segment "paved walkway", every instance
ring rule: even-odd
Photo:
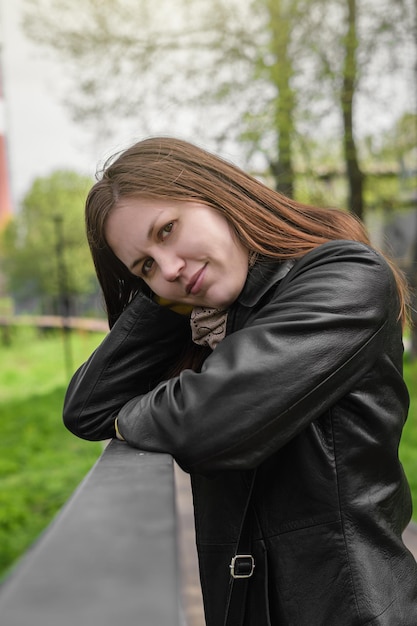
[[[205,622],[199,577],[197,558],[197,553],[195,543],[193,507],[189,476],[182,471],[176,464],[175,466],[176,496],[178,513],[179,535],[179,542],[181,569],[181,584],[182,602],[185,613],[186,626],[205,626]]]
[[[181,580],[182,598],[185,614],[186,626],[205,626],[204,616],[198,570],[195,542],[192,498],[190,489],[189,478],[182,470],[175,466],[179,528],[179,540],[181,560]],[[417,560],[417,524],[411,524],[407,528],[403,536],[405,543]]]
[[[411,523],[406,529],[403,535],[403,539],[405,544],[408,548],[413,554],[417,561],[417,524]]]

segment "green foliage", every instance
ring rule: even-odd
[[[31,329],[14,329],[11,346],[2,346],[0,353],[0,428],[2,435],[0,439],[0,576],[5,574],[15,561],[32,543],[66,501],[102,451],[102,444],[83,441],[75,437],[64,428],[61,417],[66,381],[62,352],[62,339],[57,332],[40,337]],[[73,334],[73,347],[77,360],[76,366],[89,355],[102,338],[99,334]]]
[[[0,316],[9,316],[13,315],[14,308],[12,299],[9,297],[0,297]]]
[[[410,410],[408,419],[403,432],[403,437],[400,446],[400,455],[410,486],[413,498],[414,511],[413,512],[413,519],[417,522],[417,360],[405,363],[404,373],[410,395]]]
[[[6,275],[9,291],[16,294],[40,296],[44,295],[55,296],[60,293],[64,279],[67,293],[71,295],[91,292],[94,279],[94,271],[84,231],[84,206],[85,198],[92,182],[89,178],[70,171],[56,171],[47,177],[36,179],[23,201],[23,205],[21,210],[6,228],[3,236],[2,269]],[[65,276],[60,271],[60,263],[65,269]]]
[[[366,190],[367,207],[382,208],[387,211],[403,206],[413,207],[417,180],[416,170],[417,120],[417,114],[405,113],[396,123],[377,139],[368,136],[364,143],[363,156],[366,169],[370,170],[370,174],[367,179]]]

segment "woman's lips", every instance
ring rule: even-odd
[[[191,293],[193,295],[197,294],[200,290],[202,286],[204,280],[206,265],[204,265],[199,271],[194,274],[186,288],[187,295]]]

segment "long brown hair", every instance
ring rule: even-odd
[[[272,189],[232,164],[190,143],[174,138],[156,137],[135,144],[105,166],[100,180],[92,187],[86,202],[86,221],[87,235],[97,275],[102,289],[111,326],[138,290],[146,288],[143,282],[129,272],[108,246],[105,235],[106,219],[121,198],[136,197],[201,202],[222,213],[234,227],[236,234],[249,251],[264,257],[282,260],[300,257],[316,247],[330,240],[347,239],[369,244],[369,238],[362,222],[353,215],[341,210],[315,207],[299,203]],[[396,266],[388,259],[396,278],[400,302],[399,316],[405,319],[407,290],[405,281]]]

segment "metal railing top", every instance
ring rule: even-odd
[[[0,590],[0,613],[2,626],[100,626],[179,626],[181,621],[173,465],[170,455],[145,453],[129,447],[124,443],[113,440],[71,498],[33,547],[22,559]]]

